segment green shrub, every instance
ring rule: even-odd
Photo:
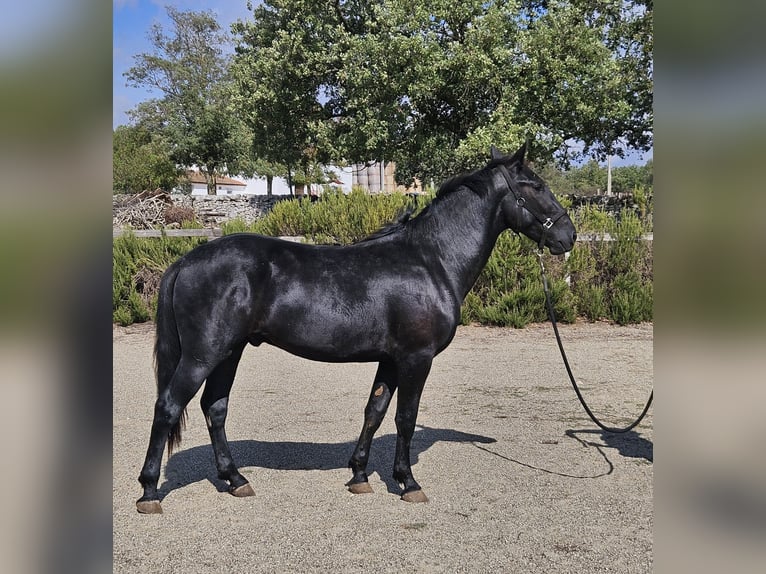
[[[577,298],[564,279],[555,279],[549,287],[555,314],[556,320],[565,323],[574,323],[578,315],[578,303]],[[547,310],[545,316],[538,321],[543,321],[548,320]]]
[[[646,186],[638,186],[633,189],[632,194],[633,198],[638,210],[638,216],[643,220],[647,220],[650,216],[653,209],[651,190],[647,190]]]
[[[122,325],[146,321],[153,317],[156,311],[156,303],[157,289],[164,270],[174,261],[198,245],[205,242],[205,238],[180,238],[176,237],[148,238],[138,238],[129,232],[113,240],[113,321]]]
[[[134,322],[144,322],[150,319],[150,315],[149,306],[141,295],[136,291],[132,291],[128,297],[127,305],[131,313]],[[155,308],[156,306],[156,295],[154,300]]]
[[[248,232],[252,232],[252,225],[248,224],[242,218],[238,217],[233,219],[226,221],[221,224],[221,229],[223,234],[226,235]]]
[[[588,233],[593,233],[600,234],[613,232],[617,224],[613,216],[606,212],[602,207],[591,205],[584,205],[574,212],[571,216],[579,234]]]
[[[594,322],[607,316],[607,308],[605,300],[605,288],[600,286],[584,284],[578,289],[576,295],[578,303],[578,313],[588,319],[589,321]]]
[[[617,275],[612,288],[613,292],[610,305],[610,318],[621,325],[652,320],[652,283],[643,283],[638,275],[633,272]]]
[[[131,311],[127,307],[123,306],[118,306],[120,307],[113,308],[113,322],[123,326],[129,325],[135,322]]]
[[[483,306],[482,299],[472,291],[467,295],[461,308],[461,325],[467,325],[478,321],[479,314]]]
[[[584,286],[591,285],[597,278],[599,273],[595,250],[590,248],[589,244],[577,243],[571,252],[567,260],[567,267],[572,283],[576,286]]]
[[[305,234],[305,212],[310,206],[309,202],[301,202],[296,199],[277,202],[271,211],[264,217],[254,222],[249,231],[272,236],[292,236]]]
[[[521,328],[532,322],[543,320],[545,313],[544,293],[541,286],[537,286],[527,284],[519,289],[511,291],[501,297],[500,301],[497,306],[498,310],[502,313],[506,325],[516,328]]]
[[[598,207],[585,207],[572,214],[579,233],[611,233],[615,241],[578,242],[568,257],[546,255],[545,260],[557,321],[574,322],[579,315],[592,321],[607,319],[622,324],[652,320],[652,248],[639,237],[650,229],[647,222],[635,213],[625,212],[619,222]],[[347,196],[340,193],[327,192],[319,202],[289,200],[278,202],[269,214],[251,224],[235,219],[222,225],[224,233],[253,232],[274,236],[301,235],[315,243],[353,243],[378,230],[407,208],[421,209],[432,198],[426,197],[416,202],[401,194],[370,195],[357,190]],[[547,321],[547,313],[535,245],[532,241],[506,231],[499,237],[495,248],[472,290],[468,294],[461,310],[461,322],[520,327],[532,322]],[[113,321],[122,324],[148,320],[156,311],[156,290],[162,273],[174,260],[206,240],[202,238],[139,238],[127,233],[113,243]]]
[[[536,251],[536,245],[528,239],[507,232],[500,235],[494,250],[463,306],[460,320],[465,324],[472,322],[518,328],[533,322],[547,321],[547,311]],[[560,257],[546,257],[552,300],[558,321],[573,322],[576,318],[577,302],[563,278],[564,266]]]
[[[613,241],[596,240],[587,242],[578,242],[567,260],[566,267],[571,279],[571,290],[577,300],[577,313],[591,321],[607,319],[623,324],[651,320],[653,292],[652,287],[652,244],[641,240],[641,236],[650,230],[650,224],[637,213],[625,210],[618,221],[600,208],[588,207],[577,211],[573,217],[580,233],[611,234]]]
[[[339,191],[326,191],[320,201],[312,203],[306,200],[294,199],[278,202],[269,213],[251,225],[246,225],[242,220],[229,222],[223,226],[224,234],[247,231],[272,236],[304,236],[313,243],[348,244],[358,241],[368,236],[396,218],[398,214],[413,205],[413,200],[402,193],[371,195],[356,187],[350,194],[346,195]],[[415,207],[422,207],[423,201],[415,203]]]

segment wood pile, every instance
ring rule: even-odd
[[[166,225],[165,212],[167,208],[173,206],[173,202],[169,194],[160,190],[145,191],[118,202],[113,202],[113,227],[120,228],[128,226],[135,229],[147,229]]]

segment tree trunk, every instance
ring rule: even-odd
[[[271,198],[272,196],[273,175],[268,175],[266,176],[267,182],[267,197]]]
[[[214,172],[204,172],[207,184],[207,195],[216,195],[217,179]]]
[[[288,190],[290,195],[294,197],[293,186],[293,179],[292,170],[290,166],[288,164],[287,169],[287,176]]]

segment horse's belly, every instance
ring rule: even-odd
[[[358,339],[353,341],[323,337],[310,338],[303,335],[281,336],[269,336],[263,337],[263,341],[297,356],[311,360],[326,362],[363,362],[380,361],[388,355],[383,346],[371,341],[365,342]]]
[[[251,335],[251,340],[263,341],[285,350],[291,353],[308,359],[329,362],[356,362],[377,361],[388,355],[386,326],[368,313],[360,312],[352,316],[343,313],[326,309],[303,309],[271,318],[270,323],[263,331]]]

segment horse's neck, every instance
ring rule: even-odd
[[[499,235],[505,228],[498,219],[499,207],[499,197],[490,196],[482,198],[467,189],[453,192],[456,196],[442,200],[433,214],[432,228],[428,238],[429,248],[439,255],[440,260],[456,298],[461,302],[473,286],[489,258]]]

